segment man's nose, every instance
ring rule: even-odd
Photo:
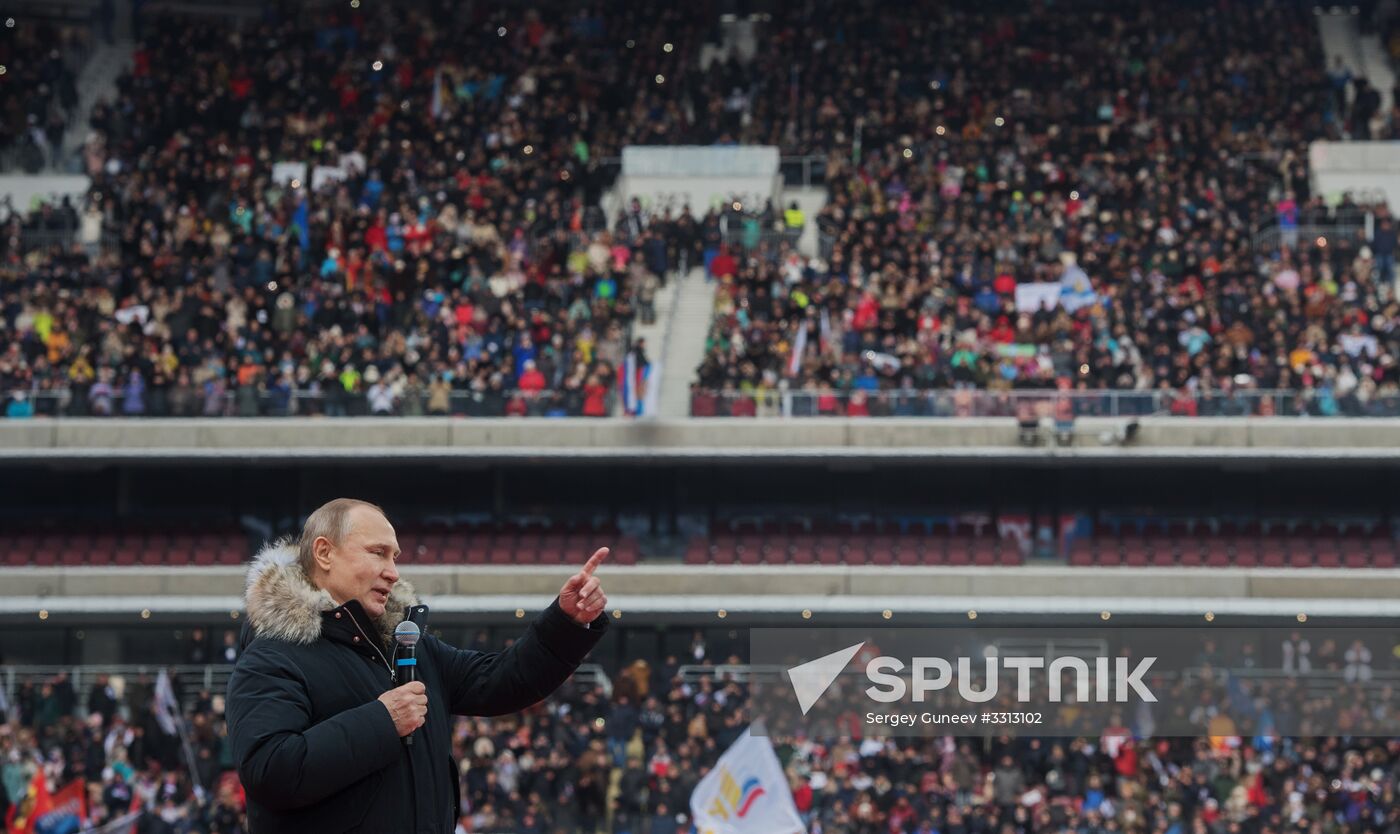
[[[399,579],[399,573],[396,564],[391,562],[381,574],[382,578],[391,583],[396,583]]]

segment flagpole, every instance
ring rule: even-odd
[[[162,668],[157,683],[157,707],[167,712],[175,726],[196,798],[203,803],[205,792],[196,767],[194,754],[188,735],[182,708],[174,693],[173,686],[167,669]]]

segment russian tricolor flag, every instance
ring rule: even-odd
[[[630,416],[640,416],[646,411],[648,385],[650,381],[651,371],[651,364],[639,365],[635,351],[628,351],[619,372],[619,386],[622,396],[625,413]]]

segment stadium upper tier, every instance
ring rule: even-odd
[[[1305,391],[1319,413],[1366,413],[1400,387],[1392,289],[1395,228],[1384,206],[1332,201],[1309,181],[1308,142],[1359,136],[1357,104],[1329,81],[1311,8],[1294,5],[1109,3],[794,7],[761,25],[752,62],[700,61],[717,21],[701,3],[460,9],[444,1],[267,15],[238,27],[174,17],[152,19],[113,101],[94,108],[85,159],[93,187],[81,201],[9,217],[3,238],[3,319],[9,344],[0,361],[8,413],[151,414],[419,413],[601,415],[615,411],[636,324],[679,264],[703,262],[718,280],[716,315],[698,382],[726,402],[782,386],[815,394],[959,387]],[[726,235],[757,207],[657,211],[631,206],[608,219],[597,208],[625,145],[751,143],[825,157],[826,208],[804,221],[821,227],[821,257],[807,258],[770,235]],[[765,223],[790,223],[778,205],[756,215]]]
[[[684,546],[685,565],[1016,566],[1028,563],[1113,567],[1395,568],[1398,545],[1390,525],[1374,521],[1350,527],[1297,519],[1242,523],[1214,518],[1145,519],[1133,524],[1094,524],[1069,517],[1058,534],[1017,514],[998,517],[983,515],[904,517],[790,526],[770,517],[718,524],[711,534],[693,536]],[[213,566],[241,564],[251,555],[253,536],[235,527],[99,524],[53,520],[46,523],[7,523],[1,567]],[[641,554],[654,564],[675,563],[674,543],[665,537],[651,539],[644,553],[636,537],[590,524],[526,525],[505,521],[466,526],[406,524],[398,535],[405,565],[561,565],[604,544],[612,548],[612,563],[634,565]]]
[[[856,37],[832,38],[808,57],[799,41],[777,57],[800,64],[828,161],[820,259],[760,247],[710,266],[721,284],[693,413],[751,416],[778,387],[827,401],[806,413],[863,414],[890,409],[881,392],[957,387],[1157,390],[1168,398],[1185,389],[1227,396],[1236,389],[1295,389],[1315,395],[1326,413],[1362,412],[1378,393],[1397,390],[1393,284],[1394,225],[1385,206],[1367,207],[1316,192],[1307,151],[1312,140],[1370,136],[1340,88],[1329,86],[1314,14],[1306,5],[1128,4],[1109,8],[1090,3],[1070,14],[1065,7],[944,9],[927,19],[902,7],[873,7]]]

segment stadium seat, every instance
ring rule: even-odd
[[[1086,537],[1075,537],[1070,542],[1069,564],[1073,566],[1090,566],[1096,563],[1096,556],[1093,539]]]

